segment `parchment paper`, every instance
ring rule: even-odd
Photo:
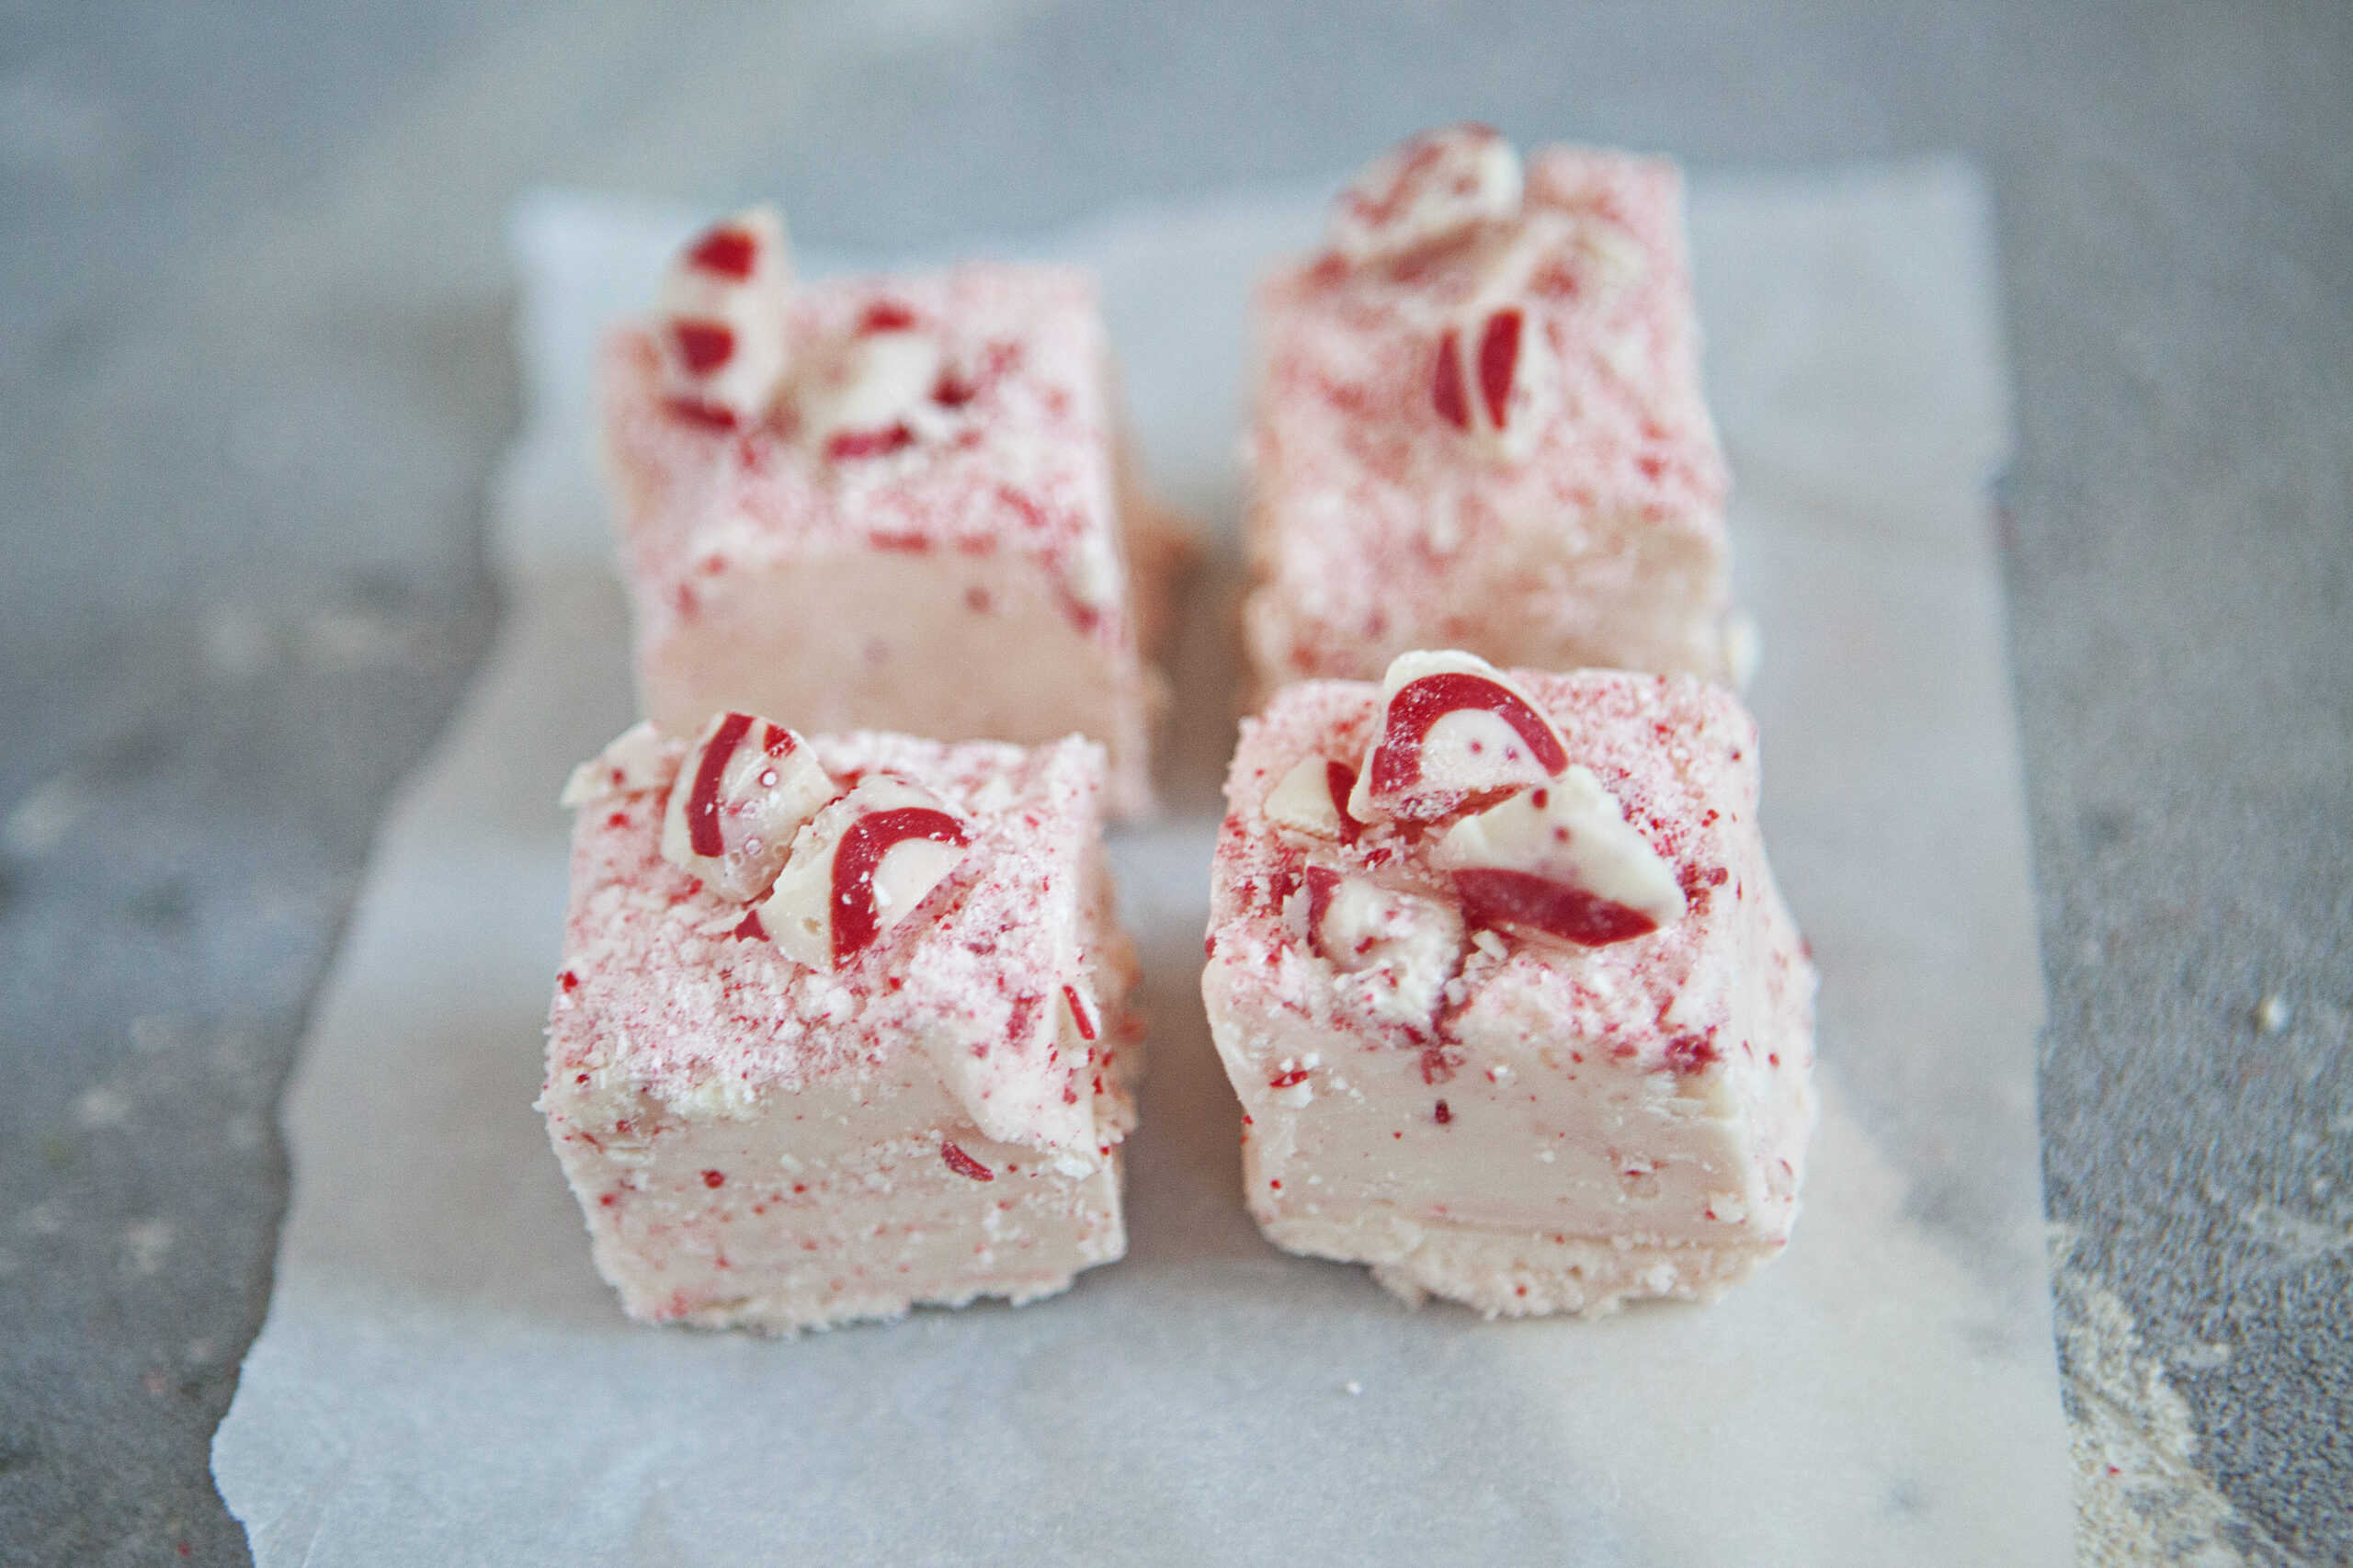
[[[1241,1210],[1233,1106],[1209,1046],[1197,989],[1216,781],[1231,742],[1229,611],[1249,281],[1314,230],[1316,201],[1298,192],[1134,213],[1002,252],[1079,258],[1100,267],[1143,449],[1161,492],[1210,521],[1221,552],[1191,606],[1165,824],[1116,840],[1123,906],[1143,950],[1153,1060],[1130,1172],[1131,1255],[1060,1298],[780,1341],[632,1326],[592,1270],[582,1225],[531,1108],[564,897],[564,773],[631,720],[622,619],[588,453],[586,365],[597,325],[641,304],[688,215],[552,193],[527,200],[514,220],[530,424],[500,483],[494,550],[509,598],[503,633],[451,731],[391,815],[284,1111],[295,1176],[270,1312],[215,1447],[215,1473],[261,1564],[1412,1562],[2060,1564],[2069,1558],[2068,1481],[2047,1315],[2032,1092],[2040,986],[1986,483],[2006,426],[1983,197],[1965,167],[1937,165],[1705,182],[1692,204],[1712,392],[1735,467],[1741,584],[1766,639],[1753,700],[1763,724],[1768,846],[1821,964],[1824,1111],[1798,1237],[1785,1258],[1716,1307],[1654,1306],[1603,1322],[1488,1323],[1445,1305],[1407,1312],[1355,1268],[1290,1258],[1264,1244]]]

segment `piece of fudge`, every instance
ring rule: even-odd
[[[1269,1239],[1292,1252],[1371,1264],[1378,1280],[1410,1300],[1435,1293],[1495,1314],[1607,1312],[1631,1297],[1711,1298],[1779,1252],[1790,1235],[1813,1119],[1813,966],[1773,882],[1758,829],[1756,726],[1731,694],[1697,678],[1606,671],[1503,673],[1466,654],[1407,653],[1381,683],[1300,682],[1244,726],[1214,862],[1204,994],[1214,1041],[1242,1102],[1246,1202]]]
[[[635,1318],[792,1331],[995,1294],[1020,1302],[1066,1289],[1077,1270],[1121,1256],[1120,1153],[1142,1051],[1127,997],[1134,974],[1131,945],[1116,923],[1100,835],[1101,746],[1075,736],[1036,749],[865,733],[813,737],[732,710],[684,743],[642,723],[575,774],[564,800],[576,810],[565,952],[551,1009],[540,1110],[587,1222],[597,1265]]]
[[[758,209],[719,223],[678,256],[655,316],[613,335],[602,361],[604,444],[633,612],[637,679],[645,713],[668,732],[688,733],[722,710],[764,712],[812,733],[866,728],[1037,744],[1079,732],[1108,747],[1111,808],[1133,815],[1148,807],[1147,722],[1160,688],[1144,653],[1188,552],[1184,531],[1142,497],[1122,443],[1109,348],[1090,279],[1062,268],[973,263],[942,273],[792,283],[780,221]]]
[[[1459,646],[1504,665],[1554,669],[1608,666],[1744,680],[1754,635],[1730,607],[1724,465],[1703,395],[1676,166],[1667,161],[1573,147],[1543,148],[1526,165],[1493,130],[1461,125],[1415,137],[1371,165],[1334,204],[1323,251],[1279,272],[1262,287],[1248,541],[1255,585],[1245,609],[1245,640],[1262,692],[1296,678],[1375,678],[1400,651]]]

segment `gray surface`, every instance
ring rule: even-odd
[[[778,192],[807,241],[870,248],[1047,224],[1120,199],[1329,171],[1418,122],[1475,110],[1519,137],[1574,135],[1672,150],[1703,166],[1967,150],[1992,174],[1998,208],[2022,454],[2003,492],[2014,642],[2052,1004],[2042,1093],[2050,1200],[2086,1279],[2120,1299],[2192,1405],[2205,1465],[2255,1530],[2311,1562],[2353,1559],[2353,8],[1886,6],[1863,3],[1481,7],[1379,17],[1327,6],[1279,25],[1244,4],[971,8],[934,0],[875,6],[463,7],[369,0],[333,17],[293,5],[206,19],[174,5],[15,8],[0,23],[0,1045],[21,1086],[0,1111],[0,1557],[52,1563],[243,1560],[206,1472],[207,1443],[262,1310],[284,1175],[269,1112],[386,792],[436,733],[493,623],[479,550],[482,486],[514,421],[497,216],[520,185],[546,178],[712,199]],[[2293,1019],[2267,1035],[2251,1014],[2275,993]]]

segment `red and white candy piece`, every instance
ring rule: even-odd
[[[1549,784],[1526,790],[1450,826],[1431,851],[1430,864],[1449,873],[1469,918],[1479,926],[1504,925],[1539,932],[1587,947],[1605,946],[1648,934],[1683,916],[1687,904],[1673,869],[1625,819],[1620,804],[1587,768],[1578,766]]]
[[[1431,378],[1431,405],[1439,418],[1495,457],[1514,460],[1527,456],[1557,399],[1558,375],[1541,324],[1522,303],[1516,301],[1476,309],[1440,330]]]
[[[785,863],[799,829],[842,790],[794,732],[745,713],[732,711],[717,715],[707,724],[687,755],[669,795],[661,847],[665,859],[698,876],[724,898],[745,902],[765,892]]]
[[[839,969],[910,915],[963,859],[969,841],[969,824],[929,791],[894,776],[876,773],[819,812],[803,834],[759,911],[761,925],[774,945],[800,962],[813,969]]]
[[[913,444],[942,417],[936,396],[942,381],[943,353],[938,336],[921,327],[911,311],[884,303],[869,310],[852,336],[831,359],[801,386],[799,398],[805,437],[828,458],[840,460],[885,455]]]
[[[665,278],[658,311],[665,390],[675,411],[699,423],[727,428],[747,427],[763,418],[774,401],[788,369],[787,305],[792,279],[783,219],[773,207],[761,206],[735,214],[704,232],[681,253]]]
[[[1377,1017],[1401,1023],[1425,1023],[1437,1011],[1446,985],[1459,967],[1466,927],[1461,912],[1439,901],[1383,887],[1365,878],[1344,876],[1321,867],[1309,867],[1304,876],[1308,926],[1314,949],[1342,973],[1355,978],[1347,988],[1359,995]]]
[[[1083,983],[1064,983],[1059,987],[1055,1006],[1056,1043],[1065,1057],[1086,1061],[1097,1046],[1102,1030],[1101,1017],[1089,990]]]
[[[1483,223],[1507,220],[1520,211],[1523,174],[1516,150],[1497,132],[1483,125],[1465,123],[1428,131],[1410,139],[1369,165],[1337,199],[1327,223],[1326,237],[1333,249],[1351,263],[1395,257],[1459,236]]]
[[[1429,821],[1449,814],[1480,795],[1547,782],[1570,766],[1560,734],[1529,698],[1486,661],[1461,652],[1416,652],[1398,654],[1384,675],[1381,722],[1347,803],[1348,812],[1361,822],[1382,818]]]
[[[570,775],[560,798],[560,805],[569,809],[660,788],[669,778],[669,756],[666,743],[653,724],[642,721],[609,743],[597,757],[579,765]]]
[[[1363,825],[1348,813],[1347,801],[1356,781],[1356,770],[1345,763],[1314,755],[1293,766],[1266,796],[1261,808],[1265,818],[1275,826],[1323,839],[1353,842]]]

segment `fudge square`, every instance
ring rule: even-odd
[[[1462,653],[1405,653],[1380,684],[1311,681],[1288,687],[1243,732],[1214,860],[1204,994],[1215,1044],[1242,1102],[1246,1202],[1270,1241],[1293,1252],[1370,1264],[1379,1281],[1411,1301],[1435,1293],[1495,1314],[1608,1312],[1631,1297],[1712,1298],[1777,1254],[1790,1235],[1815,1105],[1811,1083],[1813,971],[1768,869],[1758,826],[1755,725],[1731,694],[1695,678],[1605,671],[1505,673]]]
[[[1133,1120],[1130,1086],[1142,1055],[1127,997],[1134,971],[1130,942],[1116,925],[1100,835],[1101,747],[1075,736],[1039,749],[865,733],[808,739],[750,714],[718,715],[689,745],[642,723],[575,774],[564,798],[576,811],[565,951],[551,1008],[540,1110],[587,1222],[597,1266],[637,1318],[788,1332],[992,1295],[1024,1302],[1067,1288],[1076,1271],[1122,1256],[1120,1142]]]
[[[601,367],[604,444],[634,620],[636,675],[644,713],[669,732],[688,733],[723,709],[765,713],[813,733],[863,728],[1036,744],[1080,732],[1109,748],[1111,807],[1131,815],[1148,806],[1147,718],[1159,688],[1140,651],[1184,549],[1182,530],[1142,497],[1120,430],[1110,354],[1091,281],[1073,270],[984,263],[922,276],[857,278],[793,287],[780,219],[760,209],[720,222],[676,259],[657,312],[609,338]]]
[[[1334,206],[1323,251],[1279,272],[1262,287],[1248,543],[1256,585],[1245,608],[1245,640],[1263,690],[1297,677],[1375,678],[1400,651],[1459,646],[1501,664],[1556,670],[1599,665],[1740,679],[1753,655],[1753,632],[1730,609],[1725,468],[1701,389],[1677,169],[1667,161],[1570,147],[1540,150],[1523,170],[1511,146],[1484,127],[1459,126],[1417,136],[1370,166]]]

